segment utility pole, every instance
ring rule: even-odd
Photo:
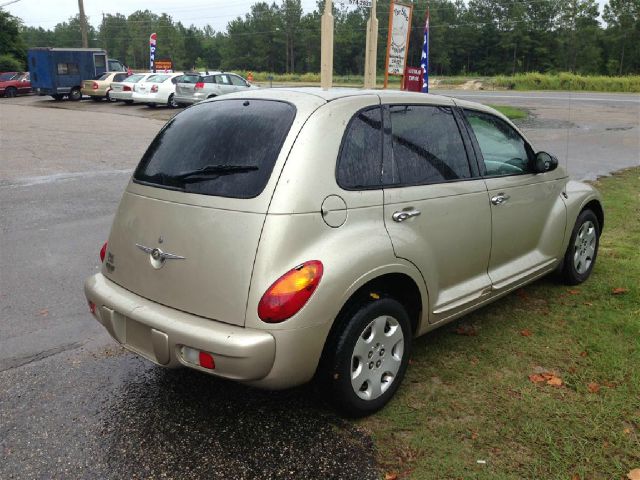
[[[332,14],[332,0],[325,0],[325,10],[321,20],[321,88],[328,91],[332,86],[333,64],[333,50],[334,18]]]
[[[377,49],[378,23],[376,9],[376,0],[372,0],[372,4],[370,12],[370,17],[367,23],[366,44],[364,83],[364,89],[374,89],[376,86],[376,71]]]
[[[82,38],[82,48],[88,48],[88,31],[87,22],[84,9],[83,0],[78,0],[79,10],[80,22]]]

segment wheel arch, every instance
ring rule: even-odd
[[[585,204],[582,208],[580,213],[585,210],[589,210],[593,211],[598,221],[599,227],[599,233],[601,234],[604,228],[605,219],[604,218],[604,211],[601,202],[597,199],[592,199]]]

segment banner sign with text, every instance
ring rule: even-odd
[[[157,33],[152,33],[150,36],[149,40],[150,54],[150,71],[155,72],[155,55],[157,43]]]
[[[372,0],[336,0],[336,3],[340,4],[342,7],[347,8],[359,8],[357,7],[371,8],[372,4]]]
[[[389,24],[389,30],[387,50],[387,73],[390,75],[404,75],[408,51],[412,12],[413,7],[410,5],[405,5],[391,1],[391,6]]]
[[[163,59],[158,59],[155,61],[155,65],[156,71],[169,72],[173,71],[173,67],[172,60],[169,58],[161,58]]]

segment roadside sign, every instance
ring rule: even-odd
[[[412,12],[413,7],[410,5],[405,5],[391,1],[389,29],[387,49],[387,60],[386,73],[389,75],[395,75],[402,76],[405,68],[408,51],[409,40]]]
[[[161,71],[172,71],[173,67],[172,60],[170,59],[164,58],[166,59],[156,59],[155,64],[156,70]]]
[[[408,91],[417,92],[421,92],[422,82],[422,71],[421,67],[416,67],[406,66],[405,73],[404,90]]]
[[[337,3],[346,8],[359,8],[357,7],[371,8],[372,4],[372,0],[337,0],[336,4]]]

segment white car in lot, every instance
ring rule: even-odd
[[[150,77],[157,74],[152,73],[139,73],[128,76],[120,82],[111,82],[110,98],[119,101],[123,101],[128,104],[132,104],[133,102],[132,96],[136,86],[139,82],[145,82]]]
[[[174,99],[176,84],[179,79],[184,74],[180,73],[168,73],[166,74],[158,74],[152,75],[144,81],[136,84],[136,88],[132,95],[132,100],[137,103],[145,103],[150,107],[154,107],[158,105],[166,105],[172,108],[177,106]]]

